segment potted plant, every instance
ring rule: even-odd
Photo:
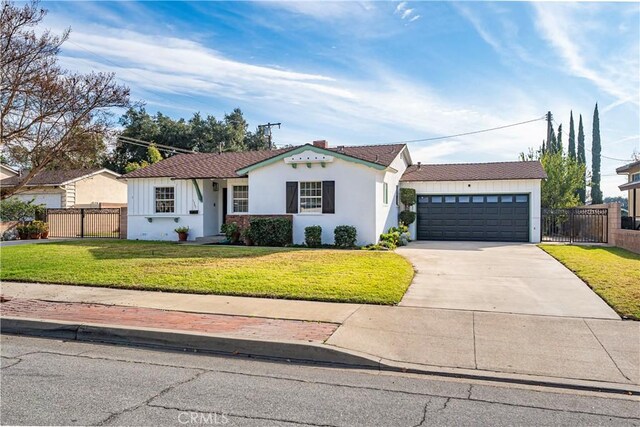
[[[178,227],[174,230],[177,234],[178,232],[179,241],[187,241],[188,236],[189,232],[189,227],[187,226],[181,226],[183,227]]]
[[[29,225],[24,223],[17,226],[16,225],[16,230],[21,241],[22,240],[27,240],[29,236]]]
[[[41,238],[44,239],[48,239],[49,231],[49,223],[41,221],[33,221],[39,223],[38,225],[40,228],[41,234]]]
[[[41,235],[41,230],[39,225],[35,223],[35,221],[28,225],[29,240],[30,239],[40,239]]]

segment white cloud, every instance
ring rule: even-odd
[[[417,20],[422,16],[420,15],[417,15],[413,16],[410,20],[409,18],[409,22],[413,22]]]
[[[598,21],[599,9],[591,7],[587,8],[580,4],[566,4],[535,3],[533,7],[536,13],[536,25],[541,35],[551,46],[559,57],[564,61],[563,70],[590,81],[601,90],[620,101],[605,107],[610,109],[627,101],[640,107],[640,94],[638,90],[640,79],[638,72],[640,68],[640,59],[638,53],[640,47],[637,37],[617,40],[617,45],[598,46],[599,35],[608,35],[609,28],[600,26]]]

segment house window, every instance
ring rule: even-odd
[[[383,204],[388,204],[388,185],[385,181],[385,183],[383,183]]]
[[[175,196],[174,187],[155,187],[155,213],[174,213],[175,209]]]
[[[300,206],[300,213],[322,213],[322,182],[300,182],[300,196],[299,200]]]
[[[630,182],[636,182],[640,181],[640,173],[635,173],[631,175],[631,179]]]
[[[399,206],[399,187],[397,184],[395,191],[395,205],[398,206]]]
[[[233,186],[233,213],[248,213],[248,205],[249,189],[247,185],[241,186]]]

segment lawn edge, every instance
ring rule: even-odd
[[[545,249],[545,247],[564,246],[572,246],[577,247],[580,245],[573,245],[569,244],[565,245],[556,245],[550,244],[540,243],[536,245],[546,253],[569,270],[575,275],[593,291],[596,295],[619,315],[623,320],[640,321],[640,316],[636,316],[632,314],[628,314],[620,311],[613,305],[599,292],[592,285],[587,279],[583,277],[576,271],[564,262]],[[623,248],[612,246],[613,247],[624,250],[630,253],[634,253]],[[594,248],[598,248],[597,246],[593,246]]]

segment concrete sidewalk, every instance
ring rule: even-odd
[[[89,287],[12,283],[2,283],[2,294],[10,298],[45,301],[72,304],[99,304],[111,306],[124,312],[130,308],[172,311],[177,316],[199,313],[210,314],[206,321],[215,333],[220,330],[214,315],[307,321],[310,329],[315,321],[328,324],[320,326],[327,336],[315,335],[320,346],[368,355],[382,365],[416,367],[426,371],[469,372],[475,375],[507,377],[511,376],[549,378],[561,381],[589,381],[599,383],[613,383],[636,387],[640,382],[640,322],[591,319],[404,307],[398,307],[278,300],[251,298],[136,291]],[[51,309],[27,311],[23,317],[42,319],[53,316]],[[92,318],[98,323],[113,323],[117,327],[123,327],[116,310],[102,321]],[[163,330],[179,329],[178,323],[189,324],[187,320],[173,323],[162,322]],[[292,337],[305,336],[304,323],[293,325],[297,332]],[[65,319],[71,321],[75,310],[65,309]],[[277,332],[270,335],[269,346],[280,338]],[[154,329],[157,316],[148,325]],[[291,325],[282,323],[289,334]],[[281,340],[290,342],[292,335]],[[254,329],[262,327],[249,322]],[[87,322],[85,316],[77,322]],[[83,309],[84,316],[90,315]]]

